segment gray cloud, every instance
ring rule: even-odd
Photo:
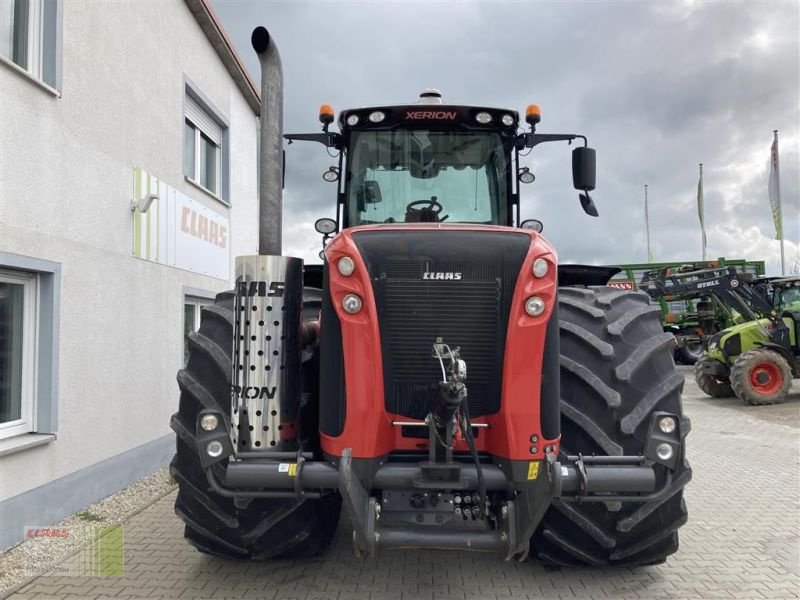
[[[539,131],[585,133],[598,152],[598,188],[594,196],[602,216],[596,220],[583,215],[571,185],[569,146],[553,144],[541,146],[526,159],[538,180],[523,190],[523,215],[541,218],[562,260],[597,263],[646,261],[642,185],[649,183],[652,245],[656,260],[698,259],[701,250],[696,205],[698,162],[704,162],[708,255],[765,259],[771,272],[779,270],[779,254],[767,197],[768,159],[773,129],[780,129],[782,190],[788,269],[800,258],[800,151],[800,50],[797,33],[800,26],[800,5],[794,2],[546,3],[263,3],[214,0],[213,5],[256,79],[259,68],[248,42],[251,29],[260,23],[269,29],[281,49],[286,85],[286,132],[316,131],[318,104],[329,101],[338,109],[377,104],[413,102],[421,89],[434,86],[444,90],[446,102],[503,106],[523,110],[530,101],[542,105],[544,116]],[[334,187],[320,180],[322,171],[334,162],[319,144],[294,144],[288,148],[285,224],[286,251],[312,259],[321,245],[312,225],[315,218],[334,214]]]

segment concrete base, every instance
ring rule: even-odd
[[[0,502],[0,552],[24,540],[24,526],[29,525],[50,525],[90,504],[112,494],[168,464],[175,451],[175,435],[168,435],[60,478],[24,493]]]

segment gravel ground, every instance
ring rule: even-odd
[[[112,525],[121,523],[149,506],[160,498],[174,490],[176,485],[166,467],[122,490],[95,503],[51,526],[53,530],[81,531],[86,525]],[[67,557],[82,548],[80,534],[66,537],[39,538],[23,542],[0,555],[0,597],[50,569]]]

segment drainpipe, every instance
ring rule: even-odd
[[[265,27],[256,27],[251,36],[251,43],[259,58],[261,69],[260,153],[259,162],[259,254],[280,256],[282,252],[282,201],[283,155],[282,127],[283,121],[283,76],[280,55],[275,42]]]

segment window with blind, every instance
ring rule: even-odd
[[[184,132],[184,175],[193,183],[200,186],[215,196],[227,202],[227,191],[223,184],[227,177],[227,167],[226,128],[222,123],[222,119],[215,115],[198,100],[199,99],[187,89],[185,99]]]

